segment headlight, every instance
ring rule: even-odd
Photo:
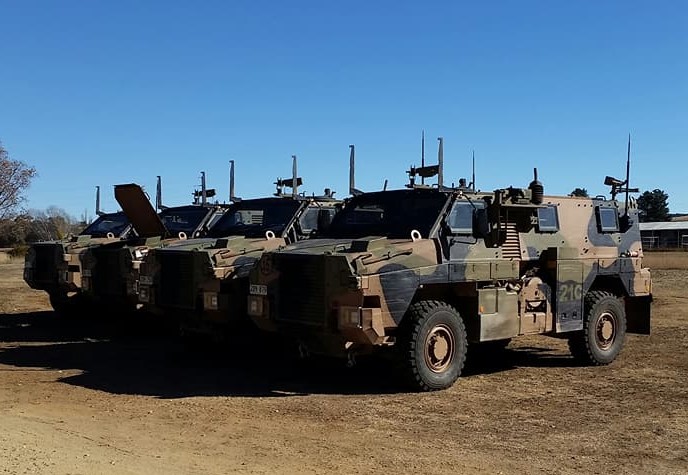
[[[139,301],[146,303],[148,303],[150,299],[150,295],[148,286],[140,285],[139,288],[138,297]]]
[[[217,310],[218,308],[218,294],[213,292],[205,292],[204,295],[204,308],[206,309],[213,310]]]
[[[264,310],[264,298],[260,296],[252,295],[248,295],[248,314],[252,316],[263,316]]]
[[[361,309],[358,307],[341,307],[339,310],[339,327],[361,327],[362,324],[361,319]]]

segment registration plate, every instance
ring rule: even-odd
[[[259,295],[266,296],[267,294],[267,286],[265,285],[251,284],[249,290],[251,295]]]

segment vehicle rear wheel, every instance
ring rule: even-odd
[[[569,348],[574,358],[583,364],[594,365],[605,365],[611,363],[617,357],[623,346],[626,330],[626,319],[625,310],[622,302],[610,292],[602,291],[591,291],[586,294],[585,301],[585,313],[583,325],[583,330],[572,335],[569,339]]]
[[[85,309],[84,297],[78,293],[70,296],[67,292],[56,290],[49,292],[49,300],[56,314],[62,318],[75,318],[81,316]]]
[[[400,357],[403,371],[408,381],[420,391],[429,391],[450,388],[460,375],[465,362],[467,347],[467,337],[464,323],[456,309],[446,303],[438,301],[421,301],[411,305],[405,317],[405,322],[402,326],[399,341]]]

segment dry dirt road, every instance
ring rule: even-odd
[[[473,361],[460,381],[449,390],[427,394],[404,393],[394,385],[374,362],[347,369],[332,361],[303,367],[249,352],[188,352],[175,339],[139,322],[116,326],[94,322],[69,325],[50,313],[44,293],[30,291],[21,280],[21,264],[0,265],[0,473],[98,474],[243,473],[589,473],[688,474],[688,271],[656,271],[652,337],[630,336],[619,360],[605,368],[575,367],[561,339],[527,338],[514,341],[501,361]]]

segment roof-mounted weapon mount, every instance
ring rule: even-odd
[[[207,199],[214,197],[216,193],[216,189],[206,189],[206,176],[204,171],[201,171],[201,189],[193,191],[194,200],[193,204],[197,205],[199,204],[203,206],[207,205]]]
[[[628,137],[627,155],[626,178],[624,181],[618,179],[610,176],[606,176],[604,182],[605,186],[611,186],[611,194],[612,200],[616,200],[616,195],[620,193],[626,193],[625,206],[627,214],[629,194],[631,192],[635,193],[639,192],[639,188],[629,188],[630,170],[630,156],[631,144],[630,133]]]
[[[274,196],[281,197],[285,196],[283,192],[283,188],[287,187],[292,189],[291,197],[295,199],[298,195],[298,187],[303,184],[302,178],[297,176],[297,159],[296,155],[292,155],[292,178],[288,179],[284,179],[278,178],[276,182],[273,183],[276,185],[276,191]]]
[[[629,188],[630,176],[630,164],[631,142],[631,137],[629,133],[628,139],[627,152],[626,179],[622,181],[616,178],[609,176],[605,176],[604,185],[612,187],[610,192],[612,200],[616,199],[617,194],[621,193],[625,193],[625,198],[624,215],[620,217],[620,222],[622,230],[627,230],[632,224],[630,219],[628,210],[629,198],[629,193],[639,193],[639,188]]]
[[[438,165],[433,165],[425,166],[424,161],[424,132],[423,135],[422,158],[422,167],[412,167],[406,172],[409,176],[409,181],[408,188],[415,188],[428,187],[425,183],[425,178],[430,178],[434,176],[438,176],[438,181],[437,185],[439,189],[443,189],[443,137],[438,137]],[[421,179],[421,184],[419,185],[415,183],[416,177],[418,175]]]

